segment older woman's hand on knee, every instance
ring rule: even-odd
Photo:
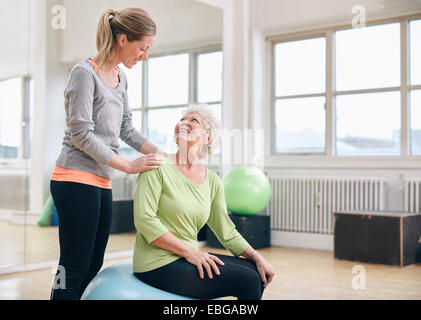
[[[265,289],[267,286],[272,280],[275,274],[275,270],[273,266],[264,259],[260,254],[257,251],[253,258],[254,261],[264,284]]]
[[[267,286],[272,280],[275,274],[275,270],[273,266],[265,260],[263,256],[257,251],[255,250],[251,247],[248,247],[241,255],[243,256],[250,260],[254,261],[256,263],[256,267],[264,284],[264,288],[268,287]]]
[[[207,273],[209,278],[212,279],[213,277],[212,272],[212,268],[216,275],[221,275],[217,264],[223,266],[224,264],[219,258],[213,255],[195,249],[191,249],[185,257],[188,262],[196,266],[199,272],[200,279],[204,279],[204,272],[203,267]]]

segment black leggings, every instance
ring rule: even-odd
[[[135,276],[142,281],[150,285],[159,289],[177,294],[200,299],[213,299],[221,297],[232,296],[236,297],[240,300],[260,300],[264,289],[262,281],[254,262],[246,259],[230,256],[210,253],[224,262],[224,266],[217,264],[220,271],[220,276],[216,275],[212,270],[213,279],[208,278],[205,268],[204,271],[205,277],[201,280],[197,267],[181,258],[169,264],[151,271],[139,273],[135,273]]]
[[[51,181],[50,186],[52,197],[58,214],[60,253],[59,265],[53,285],[51,296],[52,300],[73,299],[80,299],[86,287],[99,271],[103,263],[103,258],[108,240],[112,214],[112,189],[105,189],[80,183]],[[61,281],[64,275],[65,282]]]

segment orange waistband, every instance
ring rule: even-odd
[[[69,169],[56,165],[54,170],[51,176],[51,180],[56,181],[73,182],[85,184],[95,186],[101,188],[108,189],[112,189],[112,179],[99,176],[85,171],[74,169]]]

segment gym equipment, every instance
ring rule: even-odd
[[[50,194],[44,203],[43,209],[40,216],[38,223],[38,225],[42,227],[50,225],[51,218],[52,212],[52,204],[53,202],[51,194]]]
[[[401,267],[421,261],[421,215],[417,213],[374,211],[339,211],[334,213],[334,257],[338,259],[399,266]]]
[[[234,214],[245,215],[254,215],[264,210],[269,202],[271,194],[271,187],[268,179],[262,170],[255,167],[245,166],[241,166],[234,169],[223,179],[224,191],[228,210]]]
[[[141,281],[133,274],[132,267],[132,262],[123,262],[114,264],[106,268],[96,275],[86,288],[81,298],[83,300],[197,300],[197,299],[179,295],[164,291],[151,286]]]
[[[234,223],[237,230],[242,236],[254,249],[258,249],[270,247],[270,216],[264,214],[259,214],[255,215],[247,216],[236,215],[229,213],[229,216],[233,223]],[[224,248],[210,228],[209,227],[206,233],[207,239],[207,246],[214,248]]]
[[[51,226],[58,226],[58,214],[55,206],[53,202],[52,204],[52,209],[51,222]]]

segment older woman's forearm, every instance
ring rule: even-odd
[[[173,234],[170,232],[166,232],[165,234],[153,241],[151,242],[155,245],[161,248],[183,257],[187,256],[191,249],[187,244],[180,240]]]
[[[249,247],[241,253],[241,257],[242,256],[255,262],[261,258],[263,257],[255,250],[255,249],[250,246],[251,247]]]

